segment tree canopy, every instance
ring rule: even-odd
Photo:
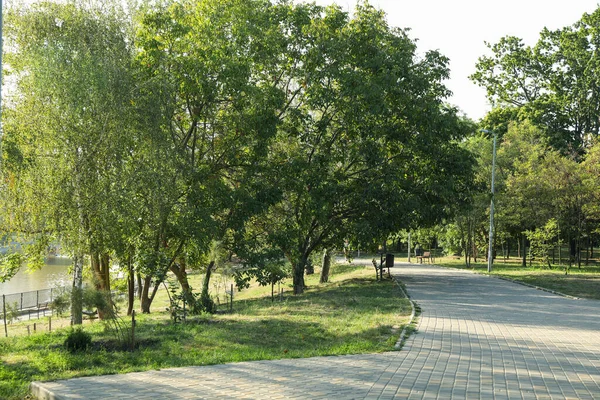
[[[593,12],[584,14],[580,20],[570,26],[555,30],[545,29],[541,31],[539,41],[533,46],[526,46],[519,37],[506,36],[497,43],[487,45],[493,54],[480,57],[476,67],[476,71],[470,78],[486,89],[490,101],[497,107],[505,109],[515,108],[511,120],[518,115],[520,120],[528,119],[543,129],[553,147],[564,153],[582,154],[591,144],[591,139],[598,137],[600,123],[597,116],[600,111],[600,59],[598,44],[600,40],[600,8]]]
[[[340,245],[345,239],[364,242],[379,241],[405,227],[435,224],[466,204],[474,159],[460,143],[474,125],[458,116],[456,109],[447,105],[448,60],[436,50],[418,57],[415,42],[404,30],[389,27],[384,13],[361,1],[352,16],[339,7],[260,0],[170,0],[122,10],[120,2],[39,3],[12,9],[7,20],[7,64],[17,87],[7,108],[2,177],[2,231],[30,234],[36,244],[58,239],[76,260],[75,286],[79,286],[84,259],[91,265],[99,289],[109,291],[109,265],[118,264],[128,272],[131,292],[134,279],[142,284],[142,310],[148,312],[157,289],[171,270],[192,299],[185,268],[203,268],[208,275],[225,253],[262,279],[286,258],[293,266],[295,294],[304,291],[303,273],[308,259],[314,252]]]

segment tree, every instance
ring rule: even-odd
[[[499,181],[497,198],[498,202],[498,219],[510,236],[515,237],[521,240],[520,245],[523,266],[526,266],[526,253],[527,237],[524,232],[544,225],[548,219],[552,217],[552,196],[547,177],[539,171],[543,159],[550,150],[547,140],[541,130],[528,122],[511,124],[498,149],[498,173]]]
[[[51,236],[60,240],[64,248],[72,251],[74,262],[73,323],[81,323],[81,280],[84,255],[90,255],[97,286],[100,290],[109,291],[109,254],[118,224],[118,216],[113,212],[115,204],[125,195],[115,189],[129,149],[128,134],[131,124],[128,116],[131,105],[131,49],[126,20],[116,16],[126,15],[117,4],[88,2],[84,5],[44,3],[10,9],[7,18],[7,62],[16,82],[16,92],[6,113],[4,157],[6,161],[2,174],[8,183],[3,194],[6,205],[5,223],[10,231],[39,235],[44,238]]]
[[[295,6],[296,19],[291,20],[293,58],[282,79],[289,106],[281,115],[281,123],[269,152],[269,160],[273,169],[267,177],[282,198],[254,223],[253,229],[265,233],[272,246],[280,249],[293,266],[294,294],[304,292],[304,272],[307,261],[314,251],[339,244],[341,238],[354,237],[365,243],[397,231],[410,220],[424,224],[436,220],[451,210],[454,200],[462,201],[459,192],[469,181],[472,159],[455,141],[465,133],[466,126],[456,115],[456,110],[444,106],[443,101],[448,92],[441,82],[448,74],[445,58],[436,52],[430,52],[421,60],[416,60],[414,43],[403,31],[389,28],[384,14],[365,3],[359,3],[352,19],[337,7]]]
[[[488,135],[480,132],[468,138],[461,143],[462,147],[476,158],[473,178],[464,189],[463,195],[470,200],[462,204],[451,219],[444,224],[442,230],[445,234],[443,238],[444,247],[463,254],[466,266],[471,266],[471,257],[476,263],[480,253],[486,253],[484,249],[488,244],[489,211],[490,199],[489,195],[490,191],[492,159],[492,138]],[[502,179],[497,179],[496,188],[502,189]],[[497,178],[501,178],[500,173]]]
[[[157,254],[168,248],[170,255],[156,272],[157,280],[147,275],[144,286],[161,282],[168,269],[175,274],[188,296],[192,299],[185,269],[189,267],[203,268],[206,272],[205,287],[217,260],[208,257],[211,242],[220,242],[224,248],[232,250],[235,233],[244,222],[264,206],[265,192],[260,175],[268,141],[273,137],[278,120],[276,115],[283,106],[284,95],[277,86],[286,48],[281,42],[283,27],[279,26],[280,19],[284,17],[287,6],[275,7],[263,0],[247,1],[232,0],[224,1],[205,0],[166,2],[148,10],[142,16],[137,38],[140,49],[137,60],[145,85],[144,94],[157,109],[155,114],[161,117],[152,124],[159,147],[169,149],[166,164],[170,166],[162,169],[170,184],[157,192],[167,194],[157,200],[164,211],[162,221],[155,221],[145,236],[146,252]],[[146,305],[154,297],[143,295]]]
[[[492,56],[484,56],[479,59],[476,72],[470,78],[481,86],[486,88],[489,100],[499,108],[516,107],[519,113],[543,129],[553,147],[563,153],[573,153],[581,155],[590,144],[590,137],[598,137],[600,126],[597,116],[600,111],[600,93],[598,89],[600,81],[600,56],[598,52],[600,8],[590,14],[585,14],[575,24],[554,31],[543,29],[536,46],[526,46],[521,39],[511,36],[504,37],[497,44],[487,44],[492,52]]]
[[[534,257],[541,257],[541,262],[551,268],[550,253],[556,244],[554,241],[558,234],[558,225],[556,219],[550,219],[544,226],[531,231],[526,231],[525,234],[531,242],[531,252]]]
[[[548,241],[546,237],[552,229],[557,229],[557,235],[567,235],[570,239],[573,257],[577,256],[586,219],[583,206],[589,202],[592,191],[585,183],[582,168],[573,158],[563,155],[550,147],[542,132],[529,123],[511,124],[498,150],[499,188],[498,201],[499,205],[498,219],[509,236],[521,236],[523,252],[523,266],[526,266],[526,240],[535,238],[539,255],[544,253],[545,249],[540,251],[539,243]],[[549,229],[550,221],[555,221],[556,227]]]

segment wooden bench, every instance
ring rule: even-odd
[[[88,319],[94,319],[98,318],[98,311],[96,310],[92,311],[82,310],[82,313],[83,315],[88,317]]]
[[[378,264],[376,259],[371,259],[376,272],[376,276],[378,280],[383,280],[383,273],[386,268],[388,269],[387,276],[391,278],[390,268],[394,266],[394,254],[386,254],[385,258],[382,254],[380,263]]]
[[[423,259],[427,259],[430,264],[432,259],[431,254],[431,252],[425,252],[421,255],[419,255],[418,254],[417,259],[421,264],[423,263]]]
[[[372,263],[375,269],[376,273],[376,279],[379,280],[380,273],[382,276],[383,274],[383,270],[384,266],[377,263],[377,261],[374,257],[372,260]]]

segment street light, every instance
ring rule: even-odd
[[[492,169],[491,192],[490,218],[489,235],[488,263],[487,271],[491,273],[493,261],[493,237],[494,229],[493,231],[494,215],[494,194],[495,172],[496,151],[497,133],[487,130],[483,129],[480,131],[493,135],[493,150]]]

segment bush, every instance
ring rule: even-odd
[[[16,301],[12,303],[6,303],[5,307],[6,309],[6,320],[9,325],[13,322],[17,321],[19,316],[19,305]],[[1,317],[1,313],[0,311],[0,315]]]
[[[70,305],[70,292],[66,291],[62,291],[53,299],[50,305],[52,309],[58,316],[62,316],[69,309]]]
[[[71,329],[64,343],[66,349],[72,352],[81,351],[85,350],[90,346],[92,342],[91,335],[83,330],[80,326],[75,329]]]

